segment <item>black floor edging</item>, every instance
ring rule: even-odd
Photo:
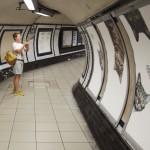
[[[92,134],[100,149],[101,150],[131,150],[131,148],[128,144],[121,136],[116,130],[106,117],[104,115],[100,109],[92,99],[79,82],[77,82],[73,87],[72,91],[75,98],[84,117],[87,122],[88,125]]]

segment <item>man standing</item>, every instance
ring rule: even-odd
[[[22,37],[21,37],[20,33],[15,33],[14,32],[13,37],[15,41],[14,43],[13,41],[12,47],[14,51],[14,52],[16,55],[16,62],[13,68],[13,73],[15,74],[14,77],[13,81],[14,87],[13,93],[16,95],[24,96],[24,93],[19,89],[19,85],[20,77],[23,72],[23,68],[24,62],[23,53],[22,53],[23,51],[27,52],[29,49],[29,42],[26,41],[23,45],[21,42]]]

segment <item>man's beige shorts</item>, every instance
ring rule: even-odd
[[[23,61],[19,61],[17,60],[13,68],[13,73],[16,74],[22,74],[23,72],[23,63],[24,65]]]

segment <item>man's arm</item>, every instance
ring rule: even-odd
[[[21,48],[20,49],[16,49],[15,51],[18,55],[19,54],[24,50],[26,51],[27,48],[27,52],[29,47],[29,42],[25,42]]]

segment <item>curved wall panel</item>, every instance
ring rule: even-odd
[[[122,40],[119,32],[115,24],[112,20],[108,20],[110,21],[106,23],[98,23],[97,26],[101,33],[106,47],[107,52],[108,66],[108,79],[105,92],[101,100],[100,107],[105,111],[112,121],[113,124],[118,125],[116,124],[119,120],[121,115],[124,108],[124,106],[126,102],[126,96],[128,88],[128,77],[127,79],[128,68],[126,56],[126,54]],[[121,55],[123,55],[122,57],[121,59]],[[107,27],[110,26],[110,28]]]
[[[103,55],[101,43],[98,35],[94,27],[95,26],[88,26],[90,27],[86,27],[87,32],[90,38],[91,44],[92,42],[93,58],[94,56],[93,63],[93,70],[91,78],[89,84],[87,88],[88,91],[95,100],[96,100],[99,94],[101,87],[103,79],[104,66],[104,62],[103,58],[104,60],[102,53]]]
[[[80,82],[83,86],[85,88],[88,86],[89,82],[89,81],[91,77],[93,66],[93,54],[90,40],[87,32],[84,27],[80,27],[82,28],[82,31],[85,43],[86,51],[86,58],[87,56],[86,61],[86,67],[84,68],[84,72],[82,73],[82,77],[80,78]]]
[[[34,38],[29,41],[30,46],[30,50],[25,54],[27,55],[24,55],[25,61],[25,63],[30,62],[34,62],[36,60],[35,55],[35,51],[36,53],[34,46],[34,40],[35,42]],[[25,35],[25,40],[29,32],[30,28],[30,27],[31,26],[27,27]],[[37,28],[37,26],[33,26],[36,28]]]
[[[121,16],[120,17],[121,20],[129,36],[134,53],[135,60],[136,66],[136,85],[134,103],[132,113],[126,128],[126,131],[130,138],[140,145],[142,149],[147,150],[150,148],[149,138],[150,132],[149,128],[150,124],[150,119],[149,121],[148,117],[150,113],[150,102],[149,104],[150,98],[150,78],[149,74],[150,66],[150,58],[149,60],[150,54],[150,50],[149,52],[150,44],[150,18],[148,14],[146,13],[150,10],[150,5],[147,6],[127,13]]]
[[[58,25],[55,29],[54,40],[54,44],[55,56],[59,56],[59,48],[58,45],[59,47],[58,39],[59,41],[60,28]]]

